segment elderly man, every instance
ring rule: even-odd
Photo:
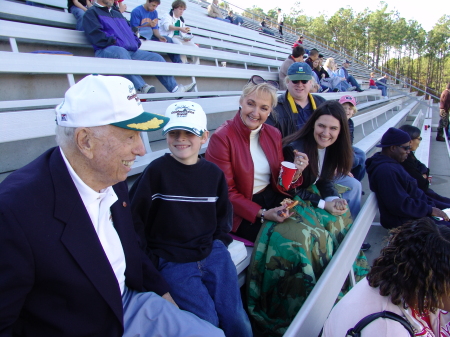
[[[288,69],[285,81],[287,89],[286,92],[278,97],[278,102],[274,112],[269,117],[265,122],[277,128],[281,131],[283,137],[290,135],[302,127],[306,122],[318,105],[326,100],[319,96],[314,96],[310,94],[311,88],[312,70],[305,62],[294,62]]]
[[[0,336],[103,336],[107,337],[136,336],[223,336],[223,332],[190,313],[179,310],[169,294],[169,288],[139,245],[132,221],[127,185],[124,181],[137,155],[143,155],[145,151],[138,131],[160,130],[168,121],[162,116],[144,112],[132,83],[123,77],[90,75],[66,91],[65,99],[56,109],[58,147],[49,150],[32,162],[8,176],[0,185],[0,290],[2,297],[0,304]]]
[[[380,222],[382,226],[389,229],[397,227],[410,220],[421,218],[427,216],[433,216],[442,218],[446,221],[436,221],[450,226],[448,215],[434,205],[434,203],[428,199],[424,192],[418,188],[417,181],[408,174],[401,164],[408,156],[411,150],[409,134],[401,130],[394,128],[389,128],[382,138],[381,143],[376,146],[382,148],[381,153],[377,153],[366,160],[366,168],[369,178],[370,189],[376,193],[380,214]]]
[[[141,43],[140,39],[133,33],[129,23],[119,11],[112,9],[114,2],[113,0],[97,0],[85,14],[83,18],[83,25],[85,34],[88,40],[93,46],[96,57],[119,59],[137,60],[165,62],[164,58],[160,55],[154,52],[139,50]],[[157,75],[156,77],[169,92],[188,92],[194,90],[196,83],[192,83],[186,86],[178,85],[173,76],[165,76]],[[155,93],[155,87],[146,83],[140,75],[123,75],[130,80],[136,89],[143,93]]]
[[[345,60],[338,72],[338,76],[342,78],[345,78],[346,80],[351,86],[355,87],[357,92],[362,92],[365,90],[361,89],[361,88],[359,84],[353,76],[348,74],[348,69],[350,66],[351,62],[347,60]]]
[[[287,72],[289,68],[293,63],[298,62],[303,62],[304,54],[305,52],[303,47],[301,46],[297,46],[292,49],[292,52],[282,64],[280,68],[279,77],[279,84],[280,90],[285,90],[287,89],[285,79],[287,75]]]

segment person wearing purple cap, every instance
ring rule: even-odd
[[[51,148],[32,162],[8,176],[0,185],[0,291],[2,298],[0,305],[0,336],[75,336],[79,337],[98,336],[112,337],[193,336],[224,336],[223,332],[207,322],[188,312],[179,309],[169,293],[170,287],[156,269],[138,239],[133,223],[126,179],[136,157],[145,155],[145,148],[139,132],[162,129],[169,122],[166,117],[144,111],[131,81],[119,76],[90,75],[79,81],[66,92],[64,101],[55,108],[57,127],[56,131],[58,147]]]
[[[400,163],[406,160],[411,150],[411,139],[408,133],[395,128],[389,128],[382,137],[381,143],[376,146],[381,148],[382,150],[366,160],[366,169],[368,173],[370,189],[376,193],[380,215],[380,222],[382,226],[389,229],[397,227],[410,220],[417,219],[427,216],[433,218],[437,223],[441,223],[450,226],[449,217],[445,212],[436,207],[433,201],[429,200],[424,192],[418,188],[417,183],[407,172]]]
[[[294,62],[288,69],[285,81],[287,88],[286,92],[278,97],[278,101],[273,113],[268,118],[266,123],[279,129],[283,137],[285,137],[299,130],[306,122],[319,105],[326,100],[319,96],[311,95],[311,88],[312,70],[309,65],[303,62]]]

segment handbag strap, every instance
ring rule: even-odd
[[[384,312],[379,312],[371,314],[363,318],[352,328],[348,330],[346,336],[359,337],[361,336],[361,331],[369,324],[373,321],[379,318],[385,318],[400,322],[409,333],[411,337],[415,336],[413,329],[411,325],[407,320],[400,316],[392,312],[388,311],[382,311]]]

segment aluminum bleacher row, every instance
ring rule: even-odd
[[[0,164],[0,174],[6,174],[26,164],[49,147],[55,145],[54,136],[55,128],[53,107],[61,101],[65,91],[78,80],[87,74],[94,73],[109,75],[118,75],[126,73],[140,74],[160,92],[153,94],[139,95],[146,111],[163,113],[168,105],[181,97],[192,100],[202,105],[208,116],[208,128],[212,131],[236,113],[240,91],[249,78],[256,74],[266,79],[278,80],[278,68],[290,52],[291,43],[283,44],[271,37],[262,35],[255,31],[208,18],[203,7],[193,3],[188,3],[188,9],[183,16],[195,35],[195,41],[201,48],[185,48],[186,54],[200,57],[201,65],[193,65],[93,58],[94,54],[83,33],[74,30],[75,22],[73,16],[65,11],[66,0],[36,0],[53,8],[42,8],[27,6],[21,1],[0,0],[0,89],[0,150],[3,159]],[[337,295],[334,290],[340,288],[351,268],[351,263],[370,226],[377,207],[375,197],[371,195],[365,204],[348,235],[352,240],[346,238],[324,274],[333,276],[322,276],[313,292],[326,297],[330,304],[318,310],[323,302],[306,303],[285,336],[298,335],[298,331],[317,331],[310,324],[321,325],[325,319]],[[368,153],[379,140],[388,127],[395,126],[416,107],[417,102],[404,92],[400,92],[389,100],[381,100],[381,90],[367,90],[361,93],[351,93],[362,102],[357,106],[360,112],[354,119],[355,127],[362,126],[365,137],[355,145]],[[160,133],[141,133],[147,153],[136,161],[129,175],[137,175],[154,159],[168,151]],[[197,82],[197,92],[178,94],[167,93],[157,81],[154,75],[174,75],[179,83]],[[179,46],[162,43],[145,41],[141,48],[161,53],[180,52]],[[76,56],[58,56],[29,53],[35,50],[66,50]],[[245,281],[245,269],[249,263],[251,248],[246,259],[237,266],[240,285]],[[327,93],[319,95],[327,99],[339,99],[343,93]],[[334,280],[333,268],[338,268],[343,276]],[[169,1],[158,8],[159,12],[168,11]],[[129,11],[140,3],[127,1]],[[319,287],[322,281],[334,284]],[[227,62],[227,67],[220,67],[222,61]],[[378,120],[383,113],[385,121]],[[329,56],[337,57],[330,51]],[[388,120],[389,110],[392,114]]]

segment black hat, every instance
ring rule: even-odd
[[[391,146],[400,145],[408,142],[412,140],[411,139],[408,133],[407,133],[402,130],[390,127],[385,133],[382,137],[380,144],[376,145],[376,147],[382,147],[382,148]]]

